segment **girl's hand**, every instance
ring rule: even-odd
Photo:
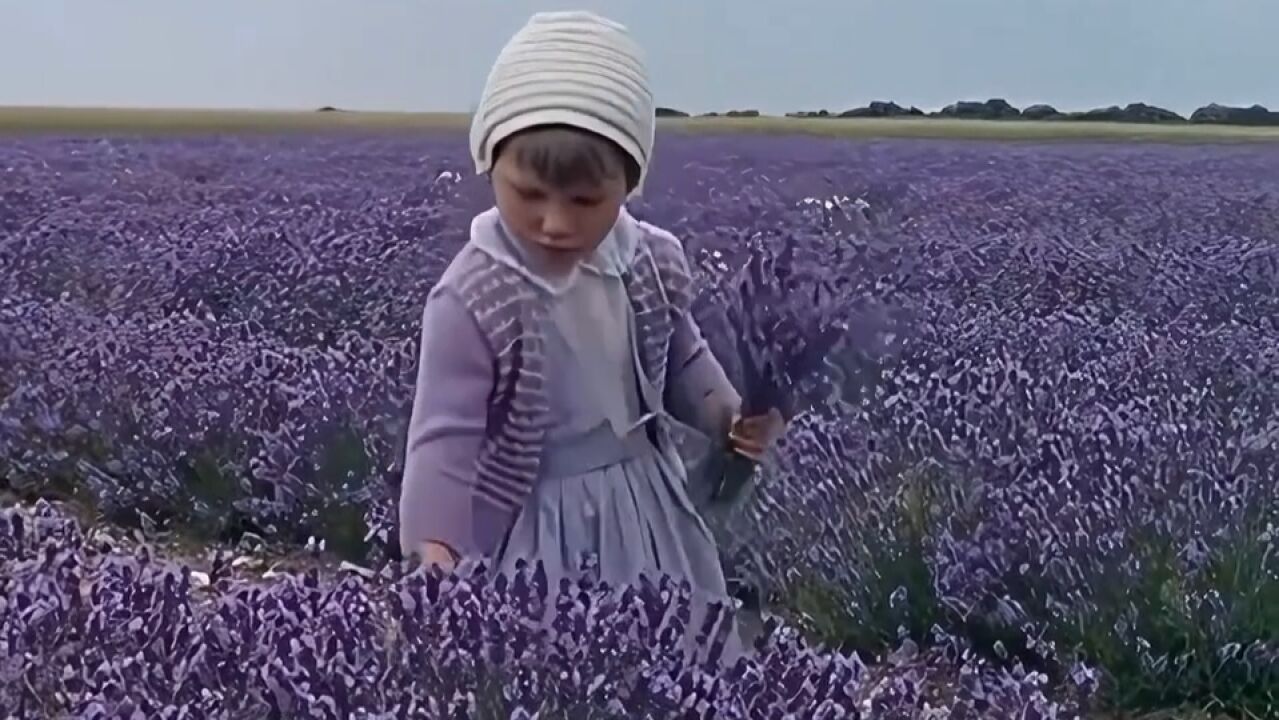
[[[429,568],[433,565],[437,566],[444,572],[451,572],[456,566],[458,558],[455,552],[445,544],[433,541],[425,541],[419,547],[418,553],[422,559],[423,564]]]
[[[729,432],[730,447],[736,452],[758,463],[771,447],[786,432],[786,423],[779,411],[774,408],[765,414],[744,418],[739,415],[733,417]]]

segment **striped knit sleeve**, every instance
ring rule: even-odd
[[[692,314],[686,311],[677,314],[669,351],[666,401],[671,414],[684,423],[696,428],[715,442],[726,441],[733,415],[741,408],[741,398],[710,348]]]
[[[691,268],[682,244],[675,235],[664,229],[645,222],[637,222],[638,226],[645,235],[659,267],[663,268],[660,280],[673,307],[672,319],[674,324],[666,358],[666,388],[664,400],[670,413],[683,423],[699,430],[716,443],[725,442],[730,428],[732,417],[741,407],[741,398],[710,348],[692,314],[691,307],[694,290]]]
[[[476,461],[485,438],[489,397],[494,386],[494,355],[473,316],[450,288],[437,285],[428,299],[423,314],[415,393],[409,425],[401,495],[399,500],[400,546],[405,556],[416,553],[423,542],[431,540],[445,544],[462,556],[491,554],[496,537],[501,539],[511,518],[488,503],[477,501],[475,490]]]

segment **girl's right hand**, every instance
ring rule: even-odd
[[[422,558],[423,564],[429,567],[433,565],[438,566],[443,572],[450,572],[456,567],[458,559],[456,553],[445,544],[433,541],[425,541],[419,547],[419,554]]]
[[[764,414],[750,417],[734,416],[730,427],[729,442],[733,450],[755,462],[760,462],[765,454],[786,431],[787,425],[781,413],[775,408]]]

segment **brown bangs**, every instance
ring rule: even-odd
[[[615,143],[599,135],[572,126],[552,125],[533,128],[516,133],[505,139],[495,148],[494,161],[501,153],[512,153],[512,158],[519,167],[532,171],[541,181],[559,189],[583,185],[598,185],[609,179],[624,178],[628,192],[638,184],[639,168],[632,158]]]

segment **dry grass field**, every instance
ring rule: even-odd
[[[687,132],[809,134],[855,138],[921,138],[1040,141],[1083,140],[1182,142],[1256,142],[1279,141],[1279,127],[1132,124],[1067,121],[998,121],[921,118],[860,119],[763,117],[747,118],[699,117],[659,120],[659,128]],[[398,132],[424,132],[465,129],[470,118],[464,113],[419,113],[397,112],[125,109],[29,107],[0,107],[0,133],[121,134],[235,132],[315,132],[319,131]]]

